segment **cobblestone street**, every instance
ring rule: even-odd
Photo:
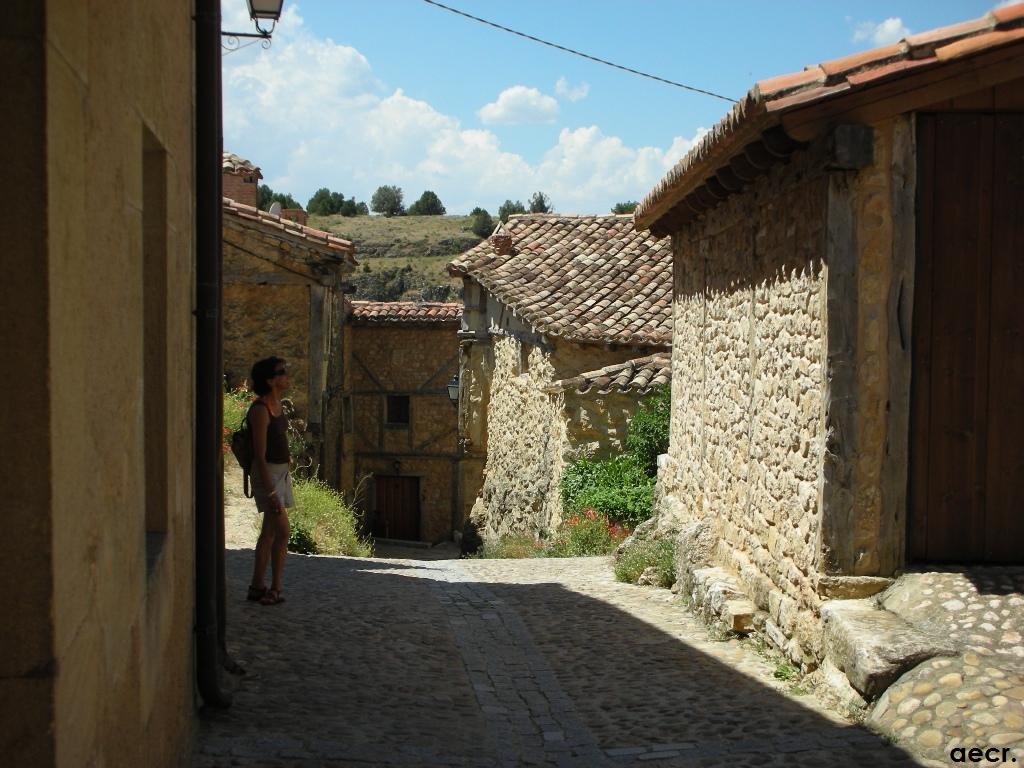
[[[741,642],[713,640],[668,591],[616,583],[606,558],[525,560],[362,559],[290,556],[284,579],[286,603],[268,608],[243,600],[251,565],[251,549],[228,550],[229,648],[248,673],[234,678],[234,705],[227,711],[203,713],[195,766],[647,766],[845,766],[918,764],[903,751],[862,727],[851,724],[773,676],[774,666]]]

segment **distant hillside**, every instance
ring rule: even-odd
[[[347,217],[333,215],[329,216],[311,216],[308,221],[310,226],[332,232],[352,241],[356,245],[357,257],[384,258],[415,258],[427,256],[454,256],[477,244],[480,240],[470,229],[470,216],[398,216],[394,217],[372,216]]]
[[[470,218],[466,216],[405,216],[388,218],[381,216],[342,217],[344,216],[310,216],[308,225],[331,232],[353,241],[360,266],[351,279],[357,290],[353,298],[384,301],[407,300],[432,301],[456,301],[461,299],[461,280],[449,278],[445,264],[459,254],[481,241],[470,230]]]

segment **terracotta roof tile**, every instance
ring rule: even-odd
[[[222,156],[222,171],[234,174],[254,175],[258,178],[262,178],[261,169],[250,162],[233,153],[224,152]]]
[[[648,229],[685,197],[696,190],[723,165],[764,131],[778,124],[784,112],[867,89],[956,59],[1024,41],[1024,2],[994,10],[980,18],[913,35],[898,43],[831,60],[804,70],[759,81],[666,175],[643,199],[635,210],[634,217],[637,228]]]
[[[226,218],[245,223],[273,236],[307,248],[311,251],[334,260],[344,260],[352,265],[357,264],[354,257],[355,249],[352,243],[327,232],[315,229],[235,201],[228,198],[223,198],[223,213]]]
[[[544,389],[550,392],[574,390],[580,393],[585,393],[593,389],[599,394],[634,392],[641,394],[646,394],[656,387],[671,382],[671,353],[664,352],[646,356],[581,374],[573,378],[556,381]]]
[[[349,317],[353,322],[368,323],[382,322],[387,323],[455,323],[461,321],[463,306],[459,303],[352,301],[349,304],[351,311]]]
[[[665,346],[671,342],[672,245],[635,231],[630,216],[565,216],[549,214],[527,214],[510,217],[505,227],[514,242],[511,254],[497,256],[490,242],[485,240],[449,264],[451,274],[467,276],[480,283],[498,299],[540,332],[576,341]]]

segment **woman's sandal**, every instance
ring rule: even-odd
[[[281,596],[279,591],[271,589],[268,589],[260,600],[260,604],[266,606],[276,605],[285,601],[285,599]]]
[[[268,591],[266,587],[258,587],[250,585],[248,588],[247,599],[249,601],[261,601],[265,596]]]

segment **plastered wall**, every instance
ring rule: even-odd
[[[4,379],[0,423],[12,451],[4,456],[9,484],[7,534],[0,550],[18,585],[8,591],[7,610],[16,618],[0,636],[0,755],[11,765],[182,765],[187,763],[194,721],[192,644],[193,586],[192,472],[193,284],[192,20],[190,7],[122,2],[19,2],[9,7],[0,41],[0,61],[12,76],[4,94],[9,136],[1,153],[9,192],[28,209],[4,248],[3,339],[7,365],[22,372],[18,380]],[[151,565],[146,560],[147,508],[160,500],[166,511],[161,544]],[[144,304],[165,306],[157,334],[147,328]],[[146,442],[156,465],[166,462],[161,483],[147,481]],[[144,243],[156,248],[157,282],[145,268]],[[156,416],[147,411],[147,398],[162,400]]]

